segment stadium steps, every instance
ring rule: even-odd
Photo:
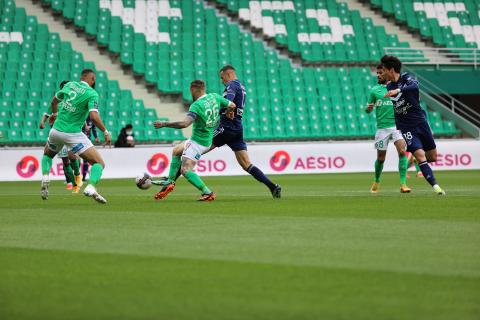
[[[395,23],[390,19],[385,18],[381,13],[374,10],[370,5],[368,1],[367,2],[356,0],[350,0],[346,1],[340,1],[345,3],[351,10],[358,10],[363,18],[371,18],[375,25],[380,25],[384,26],[387,33],[392,34],[396,34],[401,42],[409,42],[410,47],[424,51],[423,49],[434,49],[434,47],[430,46],[424,41],[419,37],[414,36],[406,30],[402,29],[400,26]],[[432,54],[428,50],[424,52],[424,57],[429,60],[433,60]],[[445,59],[445,62],[450,62],[450,59]],[[438,60],[438,56],[437,58],[434,60]]]
[[[35,1],[24,0],[22,1],[16,1],[17,7],[21,7],[25,9],[28,15],[32,15],[36,16],[39,22],[47,24],[51,32],[58,32],[62,40],[71,42],[73,50],[83,53],[85,60],[93,61],[108,73],[109,79],[118,81],[121,88],[130,90],[134,99],[139,99],[144,101],[145,105],[156,110],[158,115],[162,117],[174,120],[183,118],[185,114],[185,108],[180,98],[176,98],[177,102],[164,102],[158,91],[149,92],[143,84],[136,82],[132,75],[125,74],[120,63],[112,61],[110,56],[102,53],[98,47],[92,45],[82,34],[76,33],[73,28],[69,28],[61,21],[55,19],[52,12],[47,11],[41,6],[41,2]],[[184,136],[190,136],[191,132],[191,127],[182,130]]]

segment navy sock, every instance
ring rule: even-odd
[[[85,162],[84,160],[82,167],[82,180],[85,181],[85,180],[89,166],[88,162]]]
[[[260,169],[253,165],[251,165],[245,170],[257,180],[260,182],[264,183],[270,190],[272,190],[276,187],[275,184],[270,181]]]
[[[427,161],[426,161],[419,163],[419,165],[420,169],[423,174],[424,178],[429,182],[431,186],[433,186],[437,183],[432,170]]]

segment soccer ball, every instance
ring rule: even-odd
[[[152,186],[152,182],[151,177],[149,174],[145,173],[142,175],[140,175],[136,177],[135,181],[138,188],[144,190],[148,189]]]

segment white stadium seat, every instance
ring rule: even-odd
[[[275,32],[274,25],[273,17],[269,16],[265,16],[267,17],[262,17],[262,22],[264,33],[265,35],[269,37],[273,37],[275,36]]]
[[[458,2],[456,3],[455,4],[456,10],[457,12],[461,12],[466,11],[465,4],[463,3]]]
[[[111,9],[112,15],[121,17],[122,16],[123,8],[123,3],[120,1],[112,1],[111,4]]]
[[[282,1],[272,1],[272,10],[280,11],[284,10],[283,9]]]
[[[14,42],[23,43],[23,36],[21,32],[11,32],[10,35],[10,42]]]
[[[452,2],[449,2],[445,3],[445,8],[447,12],[456,11],[455,5],[456,4]]]
[[[10,42],[10,33],[8,32],[0,32],[0,42]]]
[[[423,11],[424,9],[424,4],[421,2],[415,2],[414,5],[414,11]]]
[[[293,1],[286,1],[284,2],[283,3],[283,10],[288,11],[286,10],[295,11],[295,9]]]
[[[275,25],[275,34],[278,35],[287,35],[286,25],[285,27],[285,25],[277,24],[279,25]]]
[[[309,39],[310,37],[310,42],[322,42],[322,38],[320,33],[311,33]]]
[[[240,8],[239,11],[239,19],[243,21],[250,21],[250,10],[246,8]]]
[[[133,25],[135,20],[135,13],[133,8],[124,8],[123,10],[122,17],[123,23],[129,25]]]
[[[299,33],[298,36],[298,41],[301,43],[308,43],[310,42],[309,35],[306,33]]]
[[[315,18],[316,20],[317,16],[317,10],[313,9],[307,9],[306,12],[306,17],[309,18]]]

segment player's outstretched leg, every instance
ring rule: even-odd
[[[438,195],[445,195],[445,191],[438,185],[436,179],[432,170],[428,163],[426,158],[425,153],[422,149],[417,149],[414,154],[419,164],[420,169],[425,179],[433,188],[434,192]],[[434,161],[433,158],[436,158],[436,150],[435,152],[435,156],[430,158]]]
[[[239,164],[240,164],[242,168],[258,181],[262,183],[268,187],[274,199],[278,199],[281,198],[281,193],[282,189],[280,185],[274,183],[257,167],[252,164],[249,159],[248,154],[246,150],[238,150],[240,151],[235,151],[235,155]]]
[[[91,197],[96,201],[102,204],[106,204],[107,200],[97,192],[96,186],[100,180],[105,166],[104,162],[102,158],[98,152],[94,147],[90,147],[80,155],[83,159],[87,161],[92,165],[91,167],[89,183],[83,192],[85,196]]]

